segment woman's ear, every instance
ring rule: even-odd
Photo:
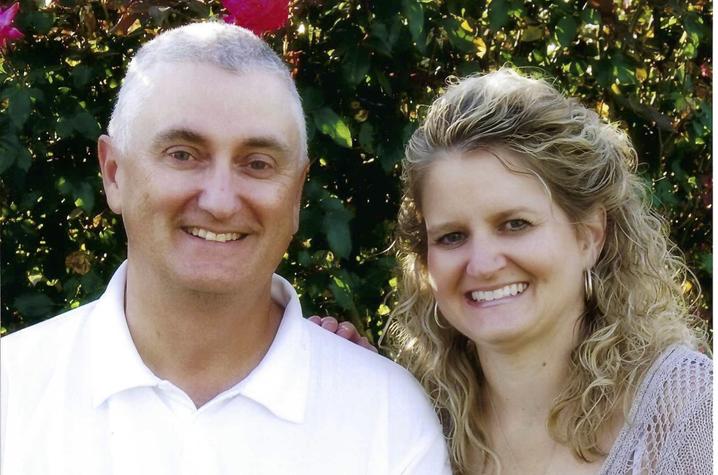
[[[584,252],[586,268],[590,269],[595,265],[602,251],[605,241],[607,224],[606,211],[604,207],[598,207],[590,213],[582,222],[580,232],[580,243]]]

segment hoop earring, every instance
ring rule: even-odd
[[[589,302],[593,300],[594,296],[593,284],[592,279],[592,273],[591,269],[586,269],[588,270],[584,270],[584,298],[585,302]]]
[[[438,328],[446,330],[450,328],[449,326],[445,326],[441,325],[439,321],[438,310],[438,304],[439,303],[435,302],[433,308],[433,318]]]

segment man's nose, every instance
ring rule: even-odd
[[[229,167],[218,166],[214,166],[205,173],[200,184],[201,189],[198,199],[198,205],[200,209],[210,214],[217,220],[225,220],[229,218],[239,210],[240,202],[237,180],[232,171]]]
[[[504,253],[502,246],[496,240],[489,237],[475,238],[471,240],[470,253],[466,267],[466,272],[469,276],[483,278],[488,278],[499,271],[506,266],[507,259]]]

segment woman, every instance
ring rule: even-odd
[[[397,244],[401,273],[399,298],[389,333],[399,361],[413,371],[433,400],[445,426],[455,473],[576,474],[676,473],[699,474],[712,472],[712,360],[695,350],[706,343],[697,328],[681,286],[688,272],[682,259],[674,254],[663,221],[648,208],[645,190],[635,171],[636,154],[627,136],[572,99],[565,98],[547,83],[504,67],[496,72],[455,82],[432,105],[422,126],[413,134],[406,151]]]

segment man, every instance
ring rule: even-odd
[[[285,280],[273,274],[297,228],[302,185],[308,168],[304,122],[299,96],[284,64],[261,40],[242,28],[215,23],[195,24],[164,33],[143,47],[131,63],[105,137],[99,139],[98,154],[109,208],[122,215],[128,238],[127,261],[116,272],[101,299],[5,338],[2,343],[2,475],[25,474],[428,474],[449,473],[441,430],[432,409],[417,383],[401,368],[302,319],[296,292]]]

